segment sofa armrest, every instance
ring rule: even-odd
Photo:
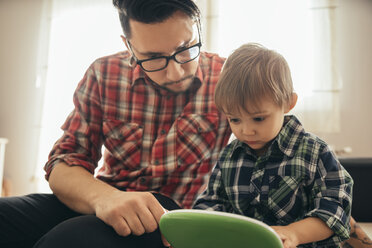
[[[353,195],[352,211],[352,215],[357,222],[372,222],[372,158],[348,158],[338,158],[343,167],[347,170],[354,180]]]

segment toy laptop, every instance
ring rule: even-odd
[[[162,233],[173,248],[247,248],[251,247],[256,248],[283,248],[281,240],[271,227],[260,221],[247,217],[235,214],[214,211],[198,210],[173,210],[166,213],[161,217],[159,226]]]

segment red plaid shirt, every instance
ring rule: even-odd
[[[97,177],[113,186],[126,191],[155,191],[170,197],[183,207],[190,208],[198,194],[202,192],[221,149],[227,144],[230,133],[227,121],[217,110],[213,100],[215,86],[224,60],[215,54],[201,53],[195,80],[188,92],[180,94],[170,92],[154,84],[138,66],[131,68],[128,64],[130,56],[127,51],[96,60],[90,67],[76,89],[74,96],[75,107],[62,127],[64,134],[55,144],[49,156],[49,160],[45,166],[47,180],[54,165],[62,160],[70,166],[76,165],[82,166],[93,174],[101,157],[101,146],[105,145],[104,163],[97,173]]]

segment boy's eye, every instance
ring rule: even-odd
[[[265,120],[265,118],[263,117],[256,117],[252,119],[256,122],[260,122]]]
[[[232,123],[238,123],[240,120],[237,118],[229,118],[229,121]]]

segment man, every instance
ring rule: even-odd
[[[202,189],[221,148],[227,143],[230,133],[227,122],[216,109],[213,100],[213,92],[224,60],[214,54],[200,53],[201,42],[199,9],[192,0],[114,0],[124,32],[123,41],[128,51],[99,59],[92,64],[79,84],[74,95],[75,107],[63,126],[64,134],[54,145],[45,168],[53,195],[39,194],[0,200],[0,214],[5,218],[0,225],[0,247],[31,247],[36,243],[35,247],[164,247],[158,229],[158,223],[165,209],[189,208]],[[102,144],[106,148],[103,168],[93,177],[100,156]]]
[[[199,53],[201,44],[198,7],[190,0],[114,0],[114,4],[118,9],[125,36],[123,40],[129,51],[99,59],[93,63],[78,86],[74,96],[75,108],[63,126],[64,134],[56,143],[45,167],[50,186],[54,194],[37,194],[20,197],[0,198],[0,247],[54,247],[164,247],[157,227],[160,216],[164,213],[164,209],[190,208],[197,195],[201,192],[220,150],[227,142],[231,132],[225,119],[218,112],[213,102],[214,89],[224,60],[213,54]],[[102,143],[106,148],[103,167],[94,178],[93,173],[101,156]]]

